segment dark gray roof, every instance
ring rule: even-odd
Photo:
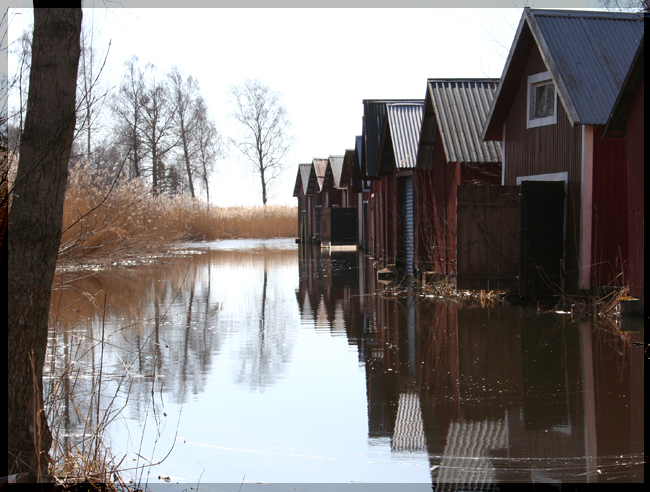
[[[387,115],[387,121],[390,128],[390,132],[396,165],[397,169],[411,169],[416,167],[418,146],[422,121],[424,102],[419,100],[419,102],[397,103],[389,103],[386,105]]]
[[[419,102],[416,100],[363,100],[364,109],[363,126],[363,150],[366,167],[364,170],[368,176],[376,176],[378,171],[379,163],[379,152],[384,121],[386,114],[386,104],[390,103]]]
[[[445,154],[448,162],[496,163],[502,161],[502,152],[501,145],[496,142],[483,142],[480,137],[499,79],[428,79],[427,96],[433,104],[437,124],[440,129]]]
[[[362,171],[362,163],[363,141],[363,137],[359,135],[355,137],[355,150],[357,154],[358,161],[357,163],[359,171]]]
[[[502,124],[508,112],[503,107],[509,107],[514,97],[511,78],[520,79],[525,61],[523,53],[529,48],[529,39],[531,35],[539,49],[557,90],[560,99],[572,124],[605,124],[610,114],[643,34],[644,28],[643,14],[593,11],[545,10],[525,8],[493,102],[487,124],[483,132],[484,138],[501,139]]]

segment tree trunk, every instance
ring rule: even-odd
[[[264,175],[264,171],[262,168],[260,172],[261,179],[262,193],[262,198],[264,207],[267,203],[267,194],[266,183]]]
[[[181,131],[183,147],[184,156],[189,185],[191,194],[191,198],[194,199],[195,197],[195,193],[194,189],[190,163],[189,152],[187,141],[186,132],[185,128],[182,128]],[[184,123],[181,118],[181,123],[184,127]]]
[[[203,179],[205,187],[206,193],[206,198],[207,210],[211,209],[210,208],[209,189],[209,181],[207,177],[207,173],[204,174],[204,179]]]
[[[150,135],[151,141],[152,163],[152,191],[153,195],[157,195],[159,191],[159,173],[157,149],[156,134],[156,123],[154,120],[151,136]]]
[[[32,60],[26,118],[8,228],[8,276],[10,284],[8,302],[8,473],[46,473],[51,436],[43,410],[42,375],[47,343],[50,296],[61,234],[63,206],[71,147],[75,126],[75,105],[76,83],[80,50],[81,2],[74,2],[78,8],[35,8]]]

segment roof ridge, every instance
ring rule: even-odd
[[[540,16],[573,17],[592,18],[627,19],[632,20],[636,20],[643,17],[644,12],[621,12],[597,10],[581,10],[559,9],[539,9],[526,7],[533,15]]]

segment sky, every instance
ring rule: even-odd
[[[184,8],[162,8],[158,6],[181,4],[159,1],[129,0],[119,2],[89,0],[83,2],[84,8],[84,22],[92,21],[100,35],[98,45],[110,46],[105,82],[109,88],[118,86],[123,72],[123,63],[135,53],[142,64],[152,62],[161,75],[176,65],[181,72],[197,78],[211,115],[224,139],[234,134],[235,121],[230,116],[229,89],[250,79],[258,79],[280,94],[287,110],[295,143],[287,160],[287,169],[268,203],[296,205],[293,190],[299,163],[309,163],[315,158],[342,155],[355,144],[355,136],[362,132],[363,99],[424,99],[427,78],[500,77],[525,4],[520,0],[458,1],[453,4],[466,8],[444,8],[449,2],[402,0],[398,4],[411,8],[370,8],[367,0],[327,1],[328,8],[318,8],[324,2],[294,0],[218,2],[219,8],[203,8],[207,2],[198,0],[183,1]],[[234,147],[225,158],[217,163],[217,171],[211,181],[211,201],[218,206],[261,205],[259,178],[246,171],[246,162]],[[9,13],[9,45],[33,19],[29,1],[12,1]],[[524,3],[535,8],[594,8],[595,0],[547,0]],[[289,8],[296,5],[316,5],[310,8]],[[257,8],[229,8],[234,5],[252,6]],[[476,5],[488,5],[492,8],[470,8]],[[258,8],[270,4],[274,8]]]

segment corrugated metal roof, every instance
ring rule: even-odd
[[[420,102],[400,103],[390,103],[386,105],[388,123],[390,127],[391,138],[395,157],[396,167],[399,169],[412,169],[416,167],[417,155],[424,104],[421,100]]]
[[[299,171],[301,174],[303,190],[303,194],[307,194],[308,185],[309,181],[309,177],[311,170],[312,165],[311,163],[309,164],[300,164],[299,167]]]
[[[343,162],[343,169],[347,169],[347,172],[349,177],[347,182],[343,183],[344,186],[352,191],[355,191],[356,180],[358,179],[358,173],[356,168],[355,151],[354,149],[346,149]],[[343,178],[343,172],[342,175]]]
[[[594,11],[544,10],[525,8],[494,99],[491,105],[487,121],[482,133],[483,138],[501,140],[502,136],[502,126],[514,97],[513,84],[521,77],[532,38],[536,43],[556,87],[560,99],[572,124],[605,124],[628,71],[644,31],[644,14]]]
[[[379,152],[384,121],[386,113],[386,103],[420,102],[417,100],[363,100],[364,110],[363,124],[364,126],[364,143],[363,150],[365,154],[366,169],[364,170],[368,176],[376,176],[378,172],[379,162]]]
[[[336,189],[340,188],[340,183],[344,160],[344,156],[329,156],[328,162],[331,169],[334,180],[334,185]]]
[[[573,124],[605,124],[609,116],[620,89],[626,76],[644,31],[643,17],[635,14],[579,12],[531,10],[529,15],[533,34],[542,34],[544,46],[543,53],[558,87],[563,84],[568,100],[564,101],[568,111],[573,117]]]
[[[299,196],[301,188],[304,194],[308,193],[307,192],[309,175],[312,164],[299,164],[293,196],[295,197]]]
[[[499,79],[428,79],[428,95],[433,103],[437,123],[440,129],[444,149],[448,162],[502,162],[502,152],[501,145],[496,142],[483,142],[480,138]]]
[[[328,159],[318,158],[313,158],[313,165],[318,185],[318,191],[322,190],[323,183],[327,166]]]

